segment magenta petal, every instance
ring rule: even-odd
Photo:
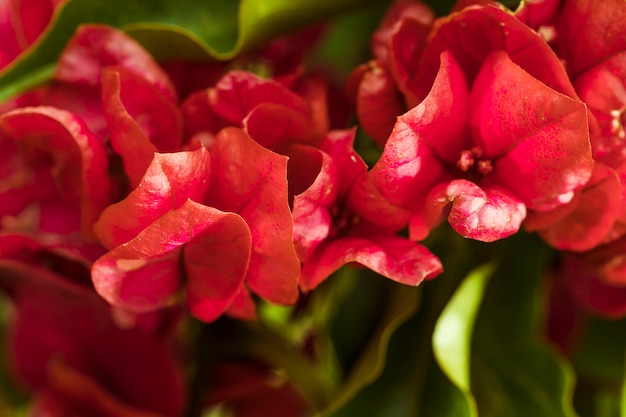
[[[501,239],[510,236],[518,231],[522,222],[526,216],[526,209],[523,203],[517,198],[504,190],[496,188],[488,188],[482,189],[472,182],[465,180],[454,180],[449,183],[440,185],[434,188],[429,195],[426,202],[426,208],[427,218],[436,218],[442,213],[448,204],[452,203],[448,220],[453,229],[463,236],[472,239],[489,242]]]
[[[68,203],[78,205],[81,211],[81,230],[88,239],[94,239],[93,224],[110,200],[110,183],[108,177],[108,163],[104,147],[100,142],[85,126],[82,121],[71,113],[54,108],[41,106],[18,109],[5,114],[0,119],[0,127],[17,142],[42,151],[49,155],[53,162],[52,173],[61,194]]]
[[[586,108],[583,103],[556,92],[531,76],[520,67],[511,61],[505,52],[495,52],[486,60],[477,77],[471,94],[472,112],[471,125],[476,144],[480,146],[487,158],[496,160],[489,180],[519,197],[530,210],[549,210],[570,200],[572,191],[583,186],[590,178],[593,167],[588,129]]]
[[[210,154],[204,147],[195,151],[181,152],[166,154],[155,153],[151,163],[137,187],[123,200],[106,208],[95,225],[95,231],[102,245],[107,248],[111,249],[128,241],[135,237],[150,224],[170,210],[179,208],[189,199],[200,202],[204,197],[209,184],[210,170]]]
[[[443,269],[439,259],[424,247],[408,240],[393,236],[377,236],[368,238],[349,237],[323,243],[318,249],[313,257],[303,264],[300,282],[301,288],[305,291],[309,291],[315,288],[331,274],[344,265],[353,262],[358,263],[392,280],[409,285],[417,285],[425,279],[430,279],[441,273]]]
[[[299,273],[299,262],[293,243],[293,222],[288,202],[287,185],[287,158],[265,149],[250,138],[243,130],[231,127],[224,129],[219,133],[210,149],[212,170],[211,185],[207,196],[209,204],[222,210],[240,214],[249,226],[252,234],[252,253],[246,283],[251,290],[269,301],[285,304],[292,304],[297,299],[298,293],[297,281]]]
[[[188,200],[180,209],[170,211],[150,225],[132,240],[114,249],[96,261],[92,269],[92,277],[98,293],[112,304],[136,312],[147,312],[166,306],[176,294],[183,279],[187,281],[187,296],[191,312],[201,320],[210,321],[216,318],[225,310],[235,296],[247,270],[250,253],[250,232],[244,221],[236,214],[223,212]]]

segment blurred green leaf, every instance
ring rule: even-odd
[[[57,10],[50,25],[35,44],[14,62],[0,73],[0,102],[13,95],[40,84],[50,76],[55,62],[78,25],[89,22],[109,24],[124,29],[141,43],[158,59],[230,59],[242,51],[257,47],[278,36],[359,5],[366,4],[364,0],[245,0],[234,1],[212,0],[200,1],[190,0],[69,0]]]
[[[494,270],[494,265],[487,264],[474,270],[468,275],[457,289],[439,317],[435,326],[433,337],[433,349],[435,358],[442,370],[453,383],[460,389],[467,401],[471,416],[477,416],[476,404],[470,388],[470,376],[471,344],[473,332],[474,321],[482,301],[485,287]]]
[[[381,316],[375,323],[364,323],[369,328],[373,324],[374,332],[366,346],[360,355],[330,406],[324,411],[322,415],[331,415],[333,411],[338,410],[348,402],[359,392],[378,378],[385,367],[388,344],[391,336],[398,326],[415,312],[419,303],[419,289],[400,285],[390,282],[384,283],[392,286],[386,298],[386,308]],[[376,279],[383,280],[382,276]]]
[[[472,390],[477,402],[480,417],[525,417],[530,416],[553,417],[576,417],[572,402],[575,384],[575,375],[570,364],[545,341],[542,332],[545,316],[545,281],[552,251],[535,236],[519,233],[502,244],[506,249],[499,258],[499,267],[494,274],[487,288],[476,325],[471,368]]]

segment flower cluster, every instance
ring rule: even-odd
[[[579,0],[523,2],[515,12],[487,1],[459,1],[451,13],[441,18],[418,0],[395,0],[371,39],[372,60],[354,69],[344,87],[351,109],[332,99],[334,84],[324,73],[307,71],[304,57],[317,39],[316,33],[283,38],[261,50],[225,63],[157,62],[137,41],[111,26],[88,24],[79,27],[59,58],[50,83],[0,105],[0,286],[16,309],[10,332],[10,353],[15,375],[37,398],[31,415],[178,416],[189,406],[178,329],[188,316],[209,324],[223,316],[254,321],[259,304],[297,305],[342,266],[357,264],[398,283],[415,286],[440,274],[445,266],[422,242],[446,219],[454,231],[466,238],[492,243],[524,230],[536,233],[563,256],[554,280],[563,281],[566,295],[592,311],[614,317],[626,315],[624,259],[626,232],[626,3],[622,0]],[[42,32],[59,2],[46,2],[45,15],[16,17],[10,2],[0,3],[0,32],[12,34],[0,47],[0,68],[8,64]],[[210,378],[253,381],[271,374],[265,363],[220,364]],[[360,128],[380,147],[381,156],[370,168],[353,147]],[[293,402],[291,416],[302,413],[303,403],[289,384],[279,390]],[[206,394],[205,406],[231,398],[227,383],[223,394]],[[357,115],[357,127],[343,119],[351,110]]]

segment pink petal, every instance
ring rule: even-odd
[[[353,262],[358,263],[392,280],[409,285],[417,285],[425,279],[430,279],[441,273],[443,269],[439,259],[424,247],[411,241],[393,236],[373,236],[368,238],[349,237],[326,242],[320,245],[314,256],[303,264],[300,285],[304,291],[309,291],[314,289],[331,274],[344,265]]]
[[[208,188],[210,175],[210,155],[204,147],[194,151],[165,154],[155,153],[151,163],[137,187],[123,200],[106,208],[95,225],[95,232],[103,246],[110,249],[127,242],[137,236],[141,231],[168,211],[179,208],[189,199],[200,202],[204,197]]]
[[[612,268],[611,256],[606,257],[599,263],[588,263],[589,257],[581,258],[572,256],[567,258],[563,273],[575,300],[589,311],[600,316],[615,319],[624,317],[626,313],[626,290],[623,272],[619,273],[623,282],[613,282],[605,279],[604,270]],[[623,268],[620,256],[613,258],[619,266]],[[601,247],[593,251],[597,254],[606,249]],[[623,254],[623,241],[618,244]]]
[[[235,296],[247,270],[250,253],[250,233],[244,221],[236,214],[223,212],[188,200],[182,207],[168,212],[145,229],[134,239],[112,250],[94,263],[92,273],[94,284],[99,294],[112,304],[136,312],[152,311],[167,305],[176,294],[182,279],[187,281],[187,300],[192,314],[204,321],[213,321],[227,308]]]
[[[522,222],[526,216],[526,208],[520,200],[506,191],[498,188],[488,188],[482,189],[472,182],[465,180],[455,180],[434,187],[426,199],[425,214],[425,219],[436,219],[440,217],[449,204],[451,204],[448,220],[453,229],[465,237],[486,242],[490,242],[510,236],[518,231]]]
[[[590,178],[593,167],[588,131],[587,114],[584,104],[554,91],[533,77],[509,59],[505,52],[493,52],[485,62],[476,79],[471,96],[472,110],[471,127],[475,142],[482,150],[486,158],[494,160],[493,171],[484,180],[508,190],[521,199],[528,208],[541,211],[552,209],[569,201],[573,191],[583,186]]]
[[[252,253],[246,283],[251,290],[269,301],[284,304],[294,303],[298,295],[297,281],[299,273],[299,263],[293,243],[293,222],[288,204],[287,183],[287,158],[274,153],[257,144],[243,130],[230,127],[219,132],[210,150],[212,171],[210,188],[207,197],[207,203],[222,210],[240,214],[249,226],[252,234]]]

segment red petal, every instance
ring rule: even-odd
[[[225,313],[228,316],[243,320],[252,320],[256,319],[256,307],[253,299],[250,293],[243,283],[239,289],[235,297]]]
[[[296,250],[301,260],[307,259],[318,244],[327,238],[330,232],[332,220],[329,211],[330,207],[334,204],[338,194],[339,176],[336,165],[328,154],[318,149],[302,146],[295,146],[290,149],[288,169],[289,186],[292,188],[296,187],[298,194],[294,196],[292,213],[293,217],[293,237]]]
[[[520,198],[528,208],[541,211],[549,210],[565,203],[572,197],[572,191],[583,186],[590,178],[593,167],[588,131],[587,114],[584,104],[554,91],[533,77],[509,59],[505,52],[494,52],[485,62],[476,79],[471,95],[472,111],[471,126],[475,142],[483,151],[486,158],[495,160],[493,171],[485,180],[498,185]]]
[[[272,302],[288,304],[295,302],[298,295],[297,288],[297,280],[299,272],[299,262],[293,244],[293,223],[288,204],[286,170],[287,158],[274,153],[260,146],[240,129],[234,128],[225,128],[218,135],[210,150],[212,167],[211,184],[208,194],[209,203],[223,210],[240,214],[246,221],[252,234],[252,253],[246,283],[252,291]]]
[[[392,38],[396,32],[399,24],[401,25],[408,20],[425,26],[429,26],[435,18],[433,11],[425,4],[420,1],[410,0],[395,0],[386,12],[377,29],[372,36],[371,48],[375,57],[383,63],[388,64],[389,60],[388,56],[389,44]],[[415,42],[414,39],[411,43]]]
[[[156,154],[138,186],[123,200],[106,208],[95,225],[95,231],[102,245],[107,248],[111,249],[128,241],[135,237],[150,224],[170,210],[179,208],[189,199],[200,201],[204,198],[209,184],[210,172],[210,157],[208,152],[204,147],[194,151],[173,153],[169,154]]]
[[[616,173],[611,169],[599,163],[596,163],[593,177],[581,191],[581,195],[572,211],[540,232],[541,237],[554,247],[561,250],[576,251],[587,251],[602,243],[611,230],[616,220],[620,208],[622,184]],[[536,215],[541,216],[542,212]]]
[[[312,125],[310,119],[298,111],[278,104],[270,103],[259,103],[248,115],[243,122],[244,129],[256,142],[265,147],[281,153],[288,145],[296,143],[314,144],[318,141],[311,129]]]
[[[471,148],[467,131],[468,103],[468,93],[463,74],[451,56],[444,52],[441,56],[441,66],[432,89],[423,102],[398,118],[394,131],[387,142],[381,158],[372,170],[372,179],[379,192],[394,204],[409,209],[417,207],[422,197],[435,182],[450,179],[442,162],[455,166],[461,151]]]
[[[108,176],[108,163],[105,149],[98,139],[90,132],[81,121],[71,113],[54,108],[41,106],[42,107],[21,108],[5,114],[0,119],[0,125],[14,140],[49,154],[53,162],[52,174],[62,195],[69,203],[79,205],[81,212],[81,228],[84,235],[91,240],[94,236],[92,226],[110,199],[109,193],[110,187]]]
[[[100,411],[114,404],[169,416],[179,416],[184,405],[185,391],[181,372],[163,343],[148,333],[120,328],[112,321],[109,306],[87,286],[80,286],[69,282],[78,274],[88,274],[87,269],[72,268],[59,271],[68,275],[59,275],[44,270],[45,257],[37,260],[42,254],[40,248],[13,240],[12,250],[21,245],[14,258],[24,257],[22,262],[0,260],[0,288],[10,288],[10,294],[15,304],[15,316],[12,322],[8,352],[11,364],[17,376],[35,392],[52,394],[70,410],[79,409],[89,415],[99,415]],[[67,371],[81,374],[94,390],[85,390],[83,386],[76,386],[53,369],[55,360],[63,362]],[[81,403],[85,396],[90,399]]]
[[[214,112],[234,126],[241,127],[244,119],[255,107],[262,103],[272,103],[281,105],[308,116],[309,109],[307,103],[300,97],[279,83],[274,81],[265,79],[245,71],[231,71],[220,80],[214,89],[209,90],[210,103]]]
[[[586,70],[607,60],[616,54],[626,50],[626,5],[623,0],[568,0],[563,6],[559,14],[559,23],[557,27],[558,41],[556,48],[559,54],[565,61],[569,73],[575,78]]]
[[[406,106],[402,97],[396,87],[394,80],[388,72],[374,61],[372,61],[363,75],[361,79],[356,98],[357,115],[364,130],[380,147],[384,146],[393,129],[395,123],[398,116],[405,112]]]
[[[130,179],[131,187],[135,187],[139,182],[150,162],[155,151],[164,152],[171,152],[180,149],[182,134],[182,118],[175,105],[170,99],[164,96],[142,77],[121,68],[108,68],[103,71],[102,82],[102,97],[104,109],[111,137],[111,144],[113,148],[122,158],[125,170]]]
[[[303,264],[300,285],[304,291],[309,291],[314,289],[331,274],[344,265],[353,262],[358,263],[392,280],[409,285],[417,285],[425,279],[430,279],[441,273],[443,269],[439,259],[424,247],[411,241],[393,236],[376,236],[368,238],[344,238],[324,243],[320,245],[314,256]]]
[[[568,283],[575,300],[588,310],[601,316],[616,319],[626,316],[626,287],[621,283],[607,281],[603,275],[604,269],[607,267],[611,268],[611,257],[606,258],[610,262],[595,264],[591,264],[587,263],[585,258],[580,258],[571,256],[567,258],[563,274]],[[613,259],[621,263],[621,255]],[[604,248],[595,249],[596,253],[605,249]],[[620,251],[623,253],[623,246]]]
[[[539,37],[537,33],[518,20],[509,12],[493,4],[486,6],[472,6],[438,21],[425,52],[420,70],[415,74],[410,86],[417,97],[424,97],[430,88],[437,72],[440,54],[445,51],[449,51],[463,70],[470,86],[483,63],[483,61],[494,51],[503,50],[508,52],[511,60],[521,67],[531,75],[555,90],[571,97],[577,96],[561,63],[548,44]]]
[[[420,103],[409,86],[412,80],[413,75],[418,72],[423,53],[428,43],[428,36],[431,30],[432,26],[431,22],[427,22],[410,19],[403,19],[398,23],[390,40],[390,46],[389,67],[398,86],[405,96],[406,100],[410,107]]]
[[[142,77],[157,88],[163,95],[176,102],[176,93],[166,73],[159,67],[150,54],[134,40],[119,30],[110,26],[90,24],[80,26],[66,47],[58,61],[55,74],[55,81],[70,84],[75,88],[86,87],[96,87],[100,85],[102,68],[109,66],[120,66]]]
[[[106,300],[115,305],[136,312],[152,311],[167,305],[176,293],[182,279],[186,279],[188,304],[192,314],[204,321],[214,320],[226,309],[235,296],[247,270],[250,253],[250,232],[244,221],[236,214],[223,212],[188,200],[181,208],[170,211],[146,228],[134,239],[114,249],[96,261],[92,269],[92,275],[96,289]]]

